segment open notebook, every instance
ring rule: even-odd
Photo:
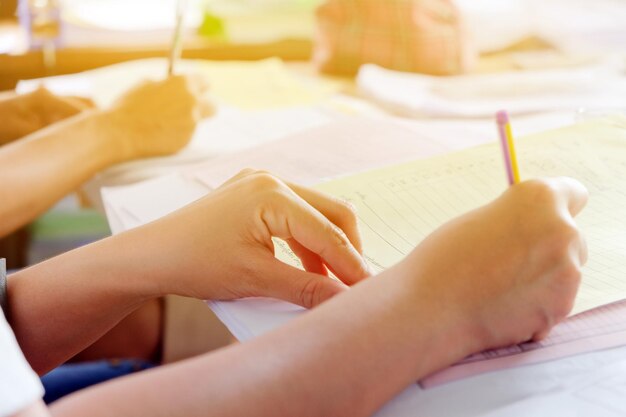
[[[364,245],[365,257],[374,269],[380,271],[402,259],[425,237],[446,221],[492,200],[506,189],[507,185],[500,149],[495,143],[464,151],[369,172],[322,184],[318,189],[351,202],[357,209]],[[518,155],[522,179],[547,176],[572,176],[586,185],[590,193],[589,203],[577,220],[589,244],[589,262],[583,269],[583,280],[571,315],[626,298],[626,118],[618,117],[612,119],[579,125],[571,128],[539,134],[517,141]],[[285,245],[279,245],[279,256],[288,262],[295,262]]]

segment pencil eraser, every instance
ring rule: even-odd
[[[503,110],[496,112],[496,118],[498,123],[500,124],[504,124],[509,123],[509,118],[507,112]]]

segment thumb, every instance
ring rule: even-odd
[[[337,280],[321,275],[304,271],[284,263],[274,258],[270,262],[272,263],[267,270],[272,272],[265,274],[271,281],[266,287],[267,294],[259,294],[290,302],[306,308],[311,308],[316,306],[338,294],[347,290],[347,286]]]

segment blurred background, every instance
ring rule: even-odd
[[[169,43],[174,22],[175,0],[2,0],[0,5],[0,75],[3,89],[12,88],[18,79],[73,72],[131,59],[163,55]],[[474,54],[490,54],[526,43],[538,49],[556,48],[561,51],[589,54],[603,51],[624,49],[624,33],[626,29],[626,5],[624,0],[454,0],[465,26],[464,38]],[[289,60],[305,60],[311,57],[316,28],[315,11],[324,1],[320,0],[190,0],[186,20],[185,56],[191,58],[224,59],[257,59],[274,55]],[[359,20],[358,10],[345,20]]]

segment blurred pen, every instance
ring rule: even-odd
[[[182,51],[182,47],[184,20],[185,15],[187,10],[188,2],[187,0],[177,0],[176,21],[170,50],[168,70],[168,76],[173,76],[177,62],[180,58]]]

